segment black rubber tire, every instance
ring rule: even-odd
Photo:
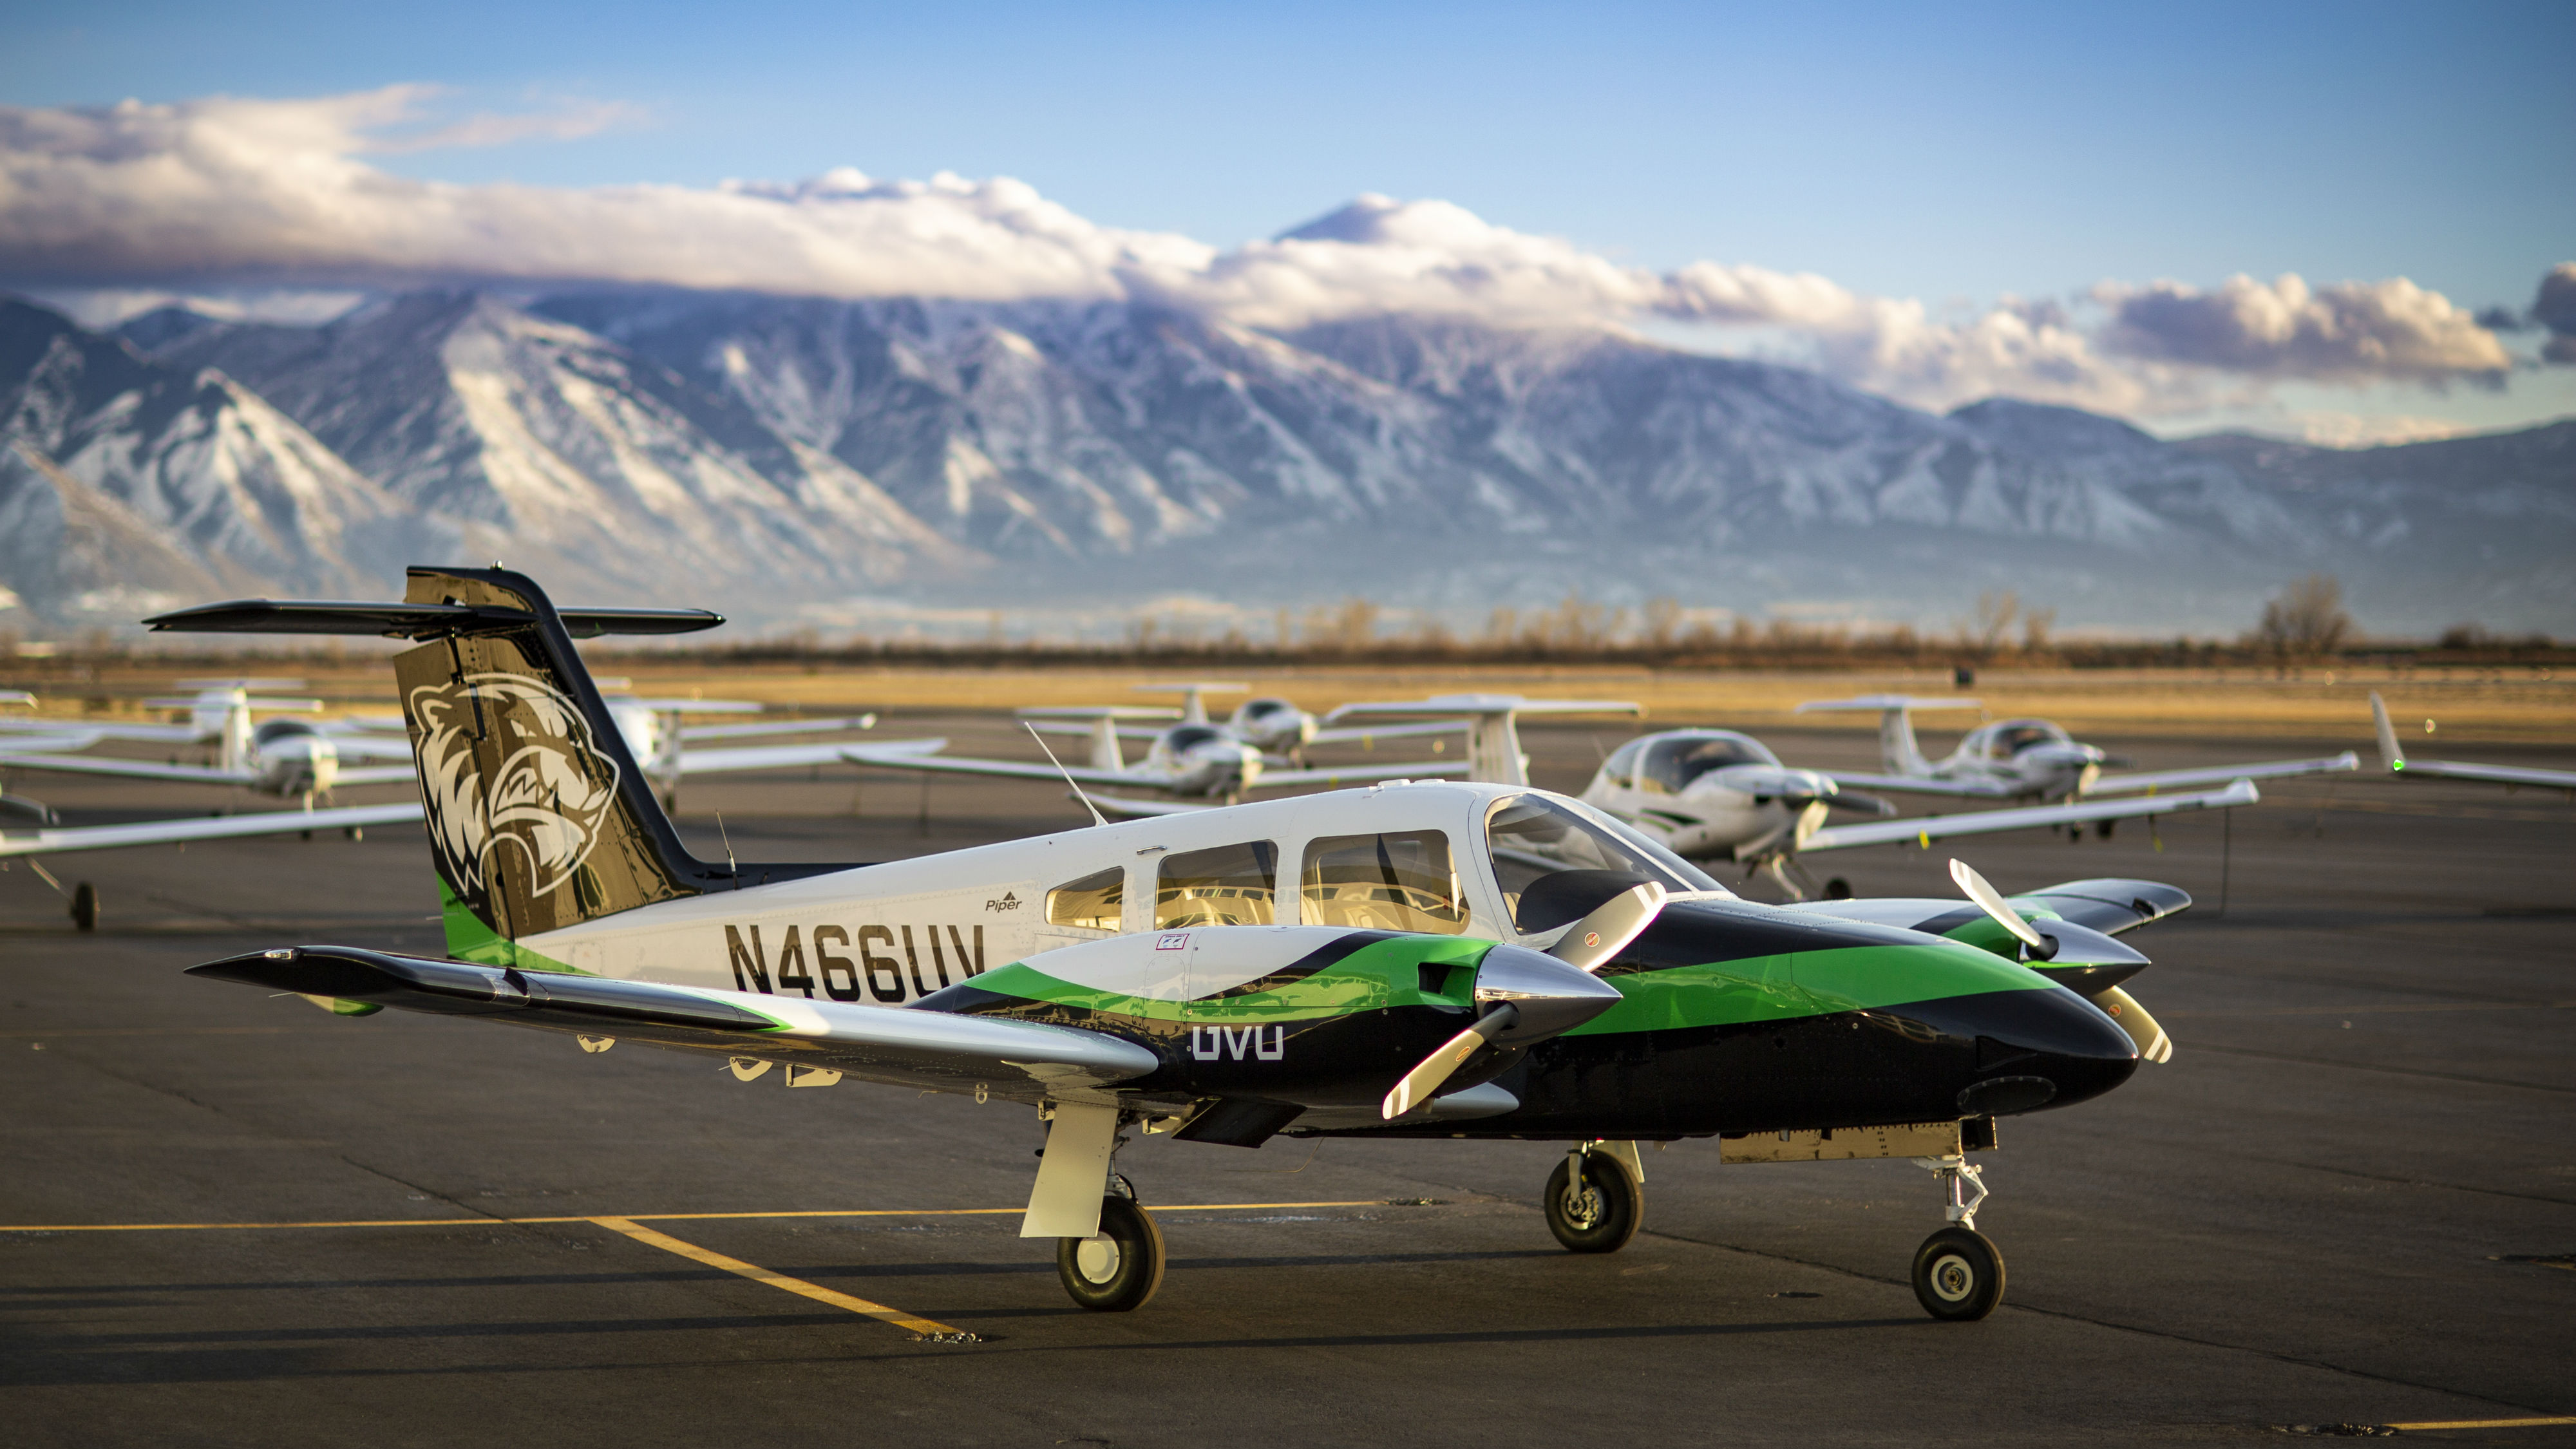
[[[1853,891],[1848,881],[1841,877],[1832,877],[1826,882],[1822,897],[1827,900],[1847,900],[1853,898]]]
[[[69,911],[78,931],[88,933],[96,931],[100,916],[99,896],[92,883],[82,882],[77,884],[72,895]]]
[[[1567,1250],[1580,1253],[1610,1253],[1624,1247],[1635,1235],[1642,1221],[1642,1190],[1620,1163],[1605,1154],[1587,1154],[1583,1159],[1584,1190],[1579,1201],[1568,1203],[1571,1180],[1566,1161],[1560,1161],[1548,1180],[1543,1201],[1548,1227]]]
[[[1060,1280],[1076,1304],[1092,1311],[1121,1312],[1139,1309],[1151,1300],[1161,1285],[1166,1264],[1163,1238],[1149,1213],[1127,1198],[1106,1195],[1101,1208],[1100,1233],[1104,1239],[1059,1238],[1058,1263]],[[1086,1268],[1083,1251],[1092,1247],[1094,1263]]]
[[[1918,1249],[1913,1259],[1912,1282],[1919,1301],[1932,1318],[1948,1321],[1974,1321],[1988,1316],[2001,1302],[2005,1285],[2005,1268],[2002,1256],[1990,1239],[1973,1230],[1953,1225],[1932,1233]]]

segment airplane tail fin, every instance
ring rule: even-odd
[[[379,634],[418,642],[394,660],[444,902],[450,955],[500,965],[554,966],[513,943],[527,937],[659,901],[740,884],[743,876],[807,874],[819,867],[737,869],[698,860],[683,846],[572,643],[574,634],[686,632],[722,623],[721,616],[698,610],[557,610],[533,580],[501,569],[413,567],[403,604],[242,601],[183,610],[145,621],[155,629],[230,632]]]
[[[1909,715],[1913,708],[1979,708],[1979,701],[1972,699],[1920,698],[1892,695],[1877,695],[1841,700],[1803,702],[1797,708],[1797,712],[1873,710],[1880,714],[1880,739],[1883,768],[1890,774],[1905,776],[1928,776],[1933,769],[1920,750]]]
[[[2373,690],[2370,698],[2379,749],[2385,768],[2394,773],[2406,769],[2406,759],[2399,743],[2388,712],[2379,694]]]

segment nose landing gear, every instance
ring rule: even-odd
[[[2000,1303],[2006,1281],[2003,1257],[1991,1240],[1975,1230],[1974,1215],[1989,1193],[1980,1180],[1982,1169],[1959,1156],[1915,1159],[1941,1182],[1949,1199],[1944,1211],[1950,1225],[1933,1233],[1916,1249],[1911,1276],[1917,1299],[1931,1317],[1947,1321],[1974,1321],[1988,1316]]]
[[[1542,1199],[1549,1230],[1567,1250],[1580,1253],[1605,1253],[1620,1250],[1635,1234],[1642,1222],[1642,1184],[1614,1151],[1594,1152],[1595,1143],[1582,1143],[1573,1148],[1551,1174]]]

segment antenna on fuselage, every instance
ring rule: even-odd
[[[1105,826],[1107,822],[1105,817],[1057,758],[1033,724],[1024,721],[1024,727],[1040,745],[1049,760],[1059,771],[1074,794],[1092,815],[1096,824]]]

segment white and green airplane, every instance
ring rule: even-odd
[[[2533,767],[2486,765],[2455,761],[2412,759],[2403,752],[2386,706],[2375,690],[2370,695],[2374,724],[2383,765],[2391,775],[2464,779],[2505,785],[2509,790],[2519,787],[2552,788],[2576,792],[2576,772]]]
[[[569,622],[528,578],[497,569],[414,568],[401,604],[214,604],[146,621],[164,631],[385,634],[414,641],[392,661],[417,754],[449,945],[444,959],[322,945],[284,945],[203,964],[191,974],[306,997],[345,1017],[393,1007],[556,1032],[594,1053],[628,1042],[729,1062],[732,1077],[822,1088],[847,1078],[1026,1104],[1049,1124],[1020,1235],[1053,1243],[1062,1285],[1085,1308],[1131,1310],[1151,1298],[1165,1271],[1162,1235],[1118,1165],[1127,1134],[1248,1147],[1282,1134],[1547,1140],[1567,1147],[1541,1197],[1550,1231],[1572,1251],[1615,1251],[1643,1218],[1641,1141],[1713,1136],[1730,1162],[1916,1157],[1935,1170],[1948,1220],[1914,1255],[1917,1298],[1935,1318],[1982,1318],[2001,1297],[2001,1254],[1973,1225],[1986,1189],[1968,1153],[1994,1146],[1996,1118],[2088,1101],[2172,1047],[2124,984],[2148,962],[2113,936],[2189,906],[2182,891],[2146,880],[2070,881],[2006,900],[1962,864],[1953,873],[1970,897],[1780,908],[1745,902],[1651,840],[1579,802],[1525,785],[1417,780],[1150,818],[866,866],[711,862],[685,850],[574,650]],[[707,627],[715,615],[631,610],[607,626],[658,632]]]
[[[1976,699],[1882,695],[1802,703],[1797,712],[1868,711],[1879,713],[1883,774],[1830,771],[1838,782],[1874,789],[2002,800],[2069,801],[2088,796],[2143,793],[2248,780],[2357,770],[2360,759],[2351,751],[2328,757],[2136,773],[2102,774],[2113,758],[2099,747],[2075,741],[2061,726],[2043,719],[2021,718],[1990,722],[1968,732],[1949,756],[1937,762],[1927,760],[1917,742],[1910,715],[1915,710],[1973,710],[1981,707]]]

